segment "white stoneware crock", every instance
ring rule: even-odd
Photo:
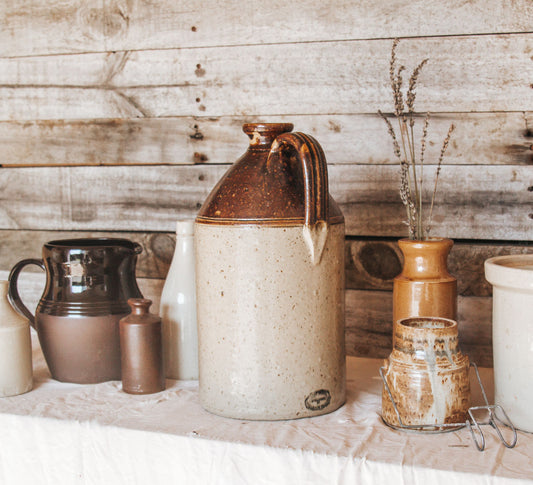
[[[485,273],[487,281],[493,285],[493,346],[495,393],[495,403],[502,406],[515,426],[524,431],[533,432],[533,254],[494,257],[485,261]]]

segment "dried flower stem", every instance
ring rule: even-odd
[[[430,228],[431,230],[433,207],[437,188],[438,178],[440,173],[442,161],[444,157],[446,151],[450,140],[451,139],[451,135],[455,128],[454,124],[452,124],[449,129],[446,137],[443,144],[439,158],[437,168],[435,179],[434,188],[432,196],[430,209],[429,216],[427,224],[427,231],[429,234]]]
[[[400,39],[394,39],[392,47],[389,74],[394,104],[394,115],[397,119],[400,138],[397,137],[392,125],[386,116],[381,111],[377,112],[386,122],[389,133],[393,140],[394,152],[400,163],[401,178],[400,185],[400,197],[406,209],[407,217],[406,223],[409,228],[409,238],[423,240],[428,238],[431,227],[432,215],[438,180],[443,159],[449,143],[454,126],[452,125],[444,141],[438,162],[428,220],[424,228],[423,211],[424,157],[427,141],[429,118],[429,113],[426,114],[421,141],[420,158],[417,166],[415,147],[415,136],[414,132],[415,118],[414,106],[416,98],[416,89],[419,76],[428,59],[424,59],[414,70],[409,79],[409,85],[404,96],[402,89],[403,80],[402,74],[405,69],[403,65],[396,67],[396,50]]]
[[[422,193],[423,188],[424,176],[424,156],[425,152],[428,129],[429,121],[429,112],[427,112],[424,120],[424,124],[422,137],[421,141],[420,162],[420,192]],[[419,219],[418,221],[420,226],[422,226],[423,216],[422,209],[423,211],[422,197],[420,197],[419,204]],[[414,137],[414,133],[412,136]]]

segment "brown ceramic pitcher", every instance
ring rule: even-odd
[[[140,245],[125,239],[101,238],[82,239],[58,240],[46,243],[43,248],[43,259],[24,259],[13,267],[10,276],[9,296],[16,309],[28,318],[37,332],[43,353],[53,378],[64,382],[93,383],[121,379],[119,329],[119,320],[130,312],[128,298],[142,297],[135,278],[136,257],[142,250]],[[17,287],[19,273],[28,264],[37,265],[46,271],[46,285],[34,316],[22,302]]]

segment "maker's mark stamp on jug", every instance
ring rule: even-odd
[[[324,389],[322,389],[313,392],[306,397],[305,402],[305,407],[310,410],[314,411],[318,411],[324,409],[330,404],[331,400],[331,395],[329,391]]]

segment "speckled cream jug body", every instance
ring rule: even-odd
[[[243,419],[289,419],[328,413],[341,406],[345,399],[344,300],[344,220],[339,208],[328,193],[326,160],[318,142],[306,135],[290,132],[292,124],[248,124],[243,127],[251,141],[249,149],[231,168],[215,188],[201,209],[195,222],[200,396],[202,405],[214,414]]]

